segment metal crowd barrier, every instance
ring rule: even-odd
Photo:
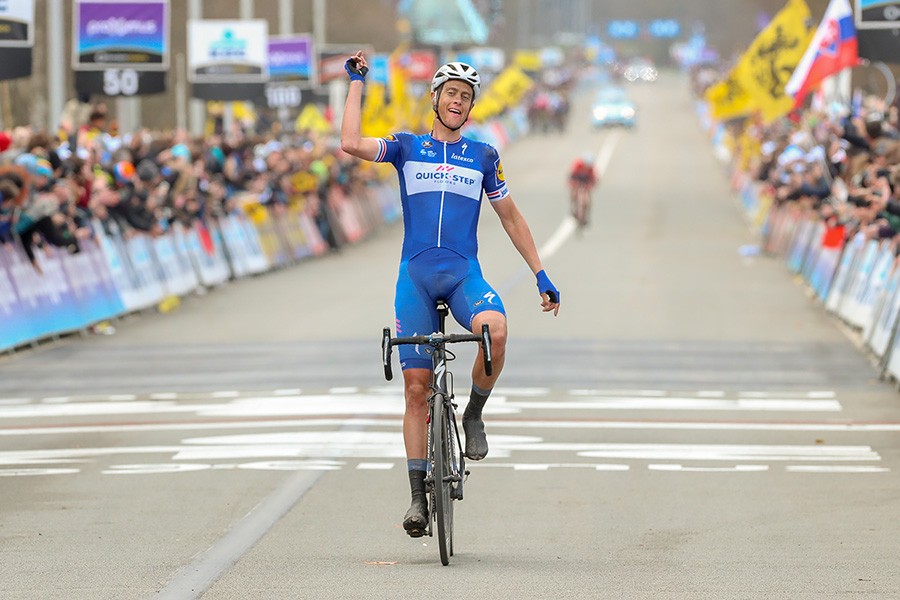
[[[838,248],[823,244],[827,230],[816,211],[805,211],[792,204],[766,210],[761,231],[763,239],[762,248],[766,253],[782,258],[789,270],[802,278],[822,306],[857,332],[866,350],[879,360],[882,378],[890,377],[900,382],[900,266],[895,245],[889,240],[868,239],[861,231]],[[750,181],[744,181],[740,191],[749,218],[756,219],[756,209],[772,202],[761,201],[763,194],[759,185]]]
[[[31,265],[19,245],[0,245],[0,351],[9,351],[69,333],[83,331],[100,322],[145,309],[159,306],[167,300],[292,264],[327,252],[329,248],[312,214],[298,207],[263,208],[252,195],[240,197],[241,211],[205,222],[197,219],[189,228],[177,223],[157,238],[141,233],[106,232],[99,222],[94,223],[94,237],[81,243],[81,252],[72,255],[51,246],[35,253],[41,273]],[[328,193],[328,223],[340,244],[356,244],[377,228],[397,220],[400,214],[397,188],[381,184],[367,188],[360,197],[348,197],[336,186]]]

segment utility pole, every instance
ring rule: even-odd
[[[189,130],[191,134],[197,136],[202,135],[204,128],[206,112],[205,107],[205,101],[191,97],[190,103],[189,116]],[[188,0],[188,19],[202,19],[202,0]]]
[[[47,124],[50,131],[56,131],[65,102],[65,52],[64,43],[65,39],[63,22],[64,18],[63,0],[47,0],[47,20],[48,24],[47,39],[47,58],[48,98],[49,102]]]

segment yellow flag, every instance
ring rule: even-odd
[[[303,109],[297,118],[295,124],[296,131],[303,131],[307,130],[319,133],[328,133],[332,129],[330,124],[318,107],[313,104],[307,104]]]
[[[740,78],[735,75],[740,64],[729,75],[726,79],[710,87],[706,92],[705,97],[710,106],[711,116],[714,120],[721,121],[743,116],[751,113],[755,106],[754,99],[740,83]]]
[[[486,90],[484,90],[477,100],[472,110],[472,118],[477,121],[483,121],[499,114],[506,108],[518,104],[522,98],[533,86],[533,81],[520,67],[510,66],[498,75]]]
[[[785,93],[785,87],[810,43],[816,30],[810,28],[811,22],[810,11],[804,0],[788,0],[787,4],[757,36],[739,61],[739,69],[736,74],[742,87],[752,96],[754,104],[760,110],[763,120],[768,123],[789,112],[794,106],[794,99]]]
[[[406,50],[406,45],[401,45],[390,54],[389,59],[390,103],[393,122],[392,131],[407,131],[412,129],[415,109],[415,101],[410,97],[407,71],[403,64],[403,60]]]
[[[526,50],[518,50],[514,56],[513,63],[518,67],[526,71],[533,72],[540,71],[542,64],[542,60],[539,52]]]
[[[371,83],[366,86],[366,97],[361,116],[361,127],[362,135],[369,137],[383,137],[392,132],[393,122],[390,110],[385,100],[385,88],[384,84]]]

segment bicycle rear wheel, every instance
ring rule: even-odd
[[[437,525],[438,541],[441,561],[444,566],[449,565],[449,558],[452,554],[453,520],[453,509],[451,496],[450,447],[448,418],[444,396],[439,393],[434,399],[434,414],[431,421],[432,435],[433,474],[435,507],[434,516]]]

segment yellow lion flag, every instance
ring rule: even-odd
[[[810,11],[804,0],[789,0],[785,7],[778,13],[764,30],[760,32],[742,56],[734,72],[740,84],[753,99],[754,106],[759,109],[765,122],[769,123],[789,112],[794,107],[794,100],[785,91],[785,87],[810,43],[815,32],[812,27]]]
[[[740,78],[735,75],[735,68],[726,79],[710,87],[706,92],[705,97],[710,106],[711,117],[719,122],[750,114],[755,108],[754,100],[740,82]]]

